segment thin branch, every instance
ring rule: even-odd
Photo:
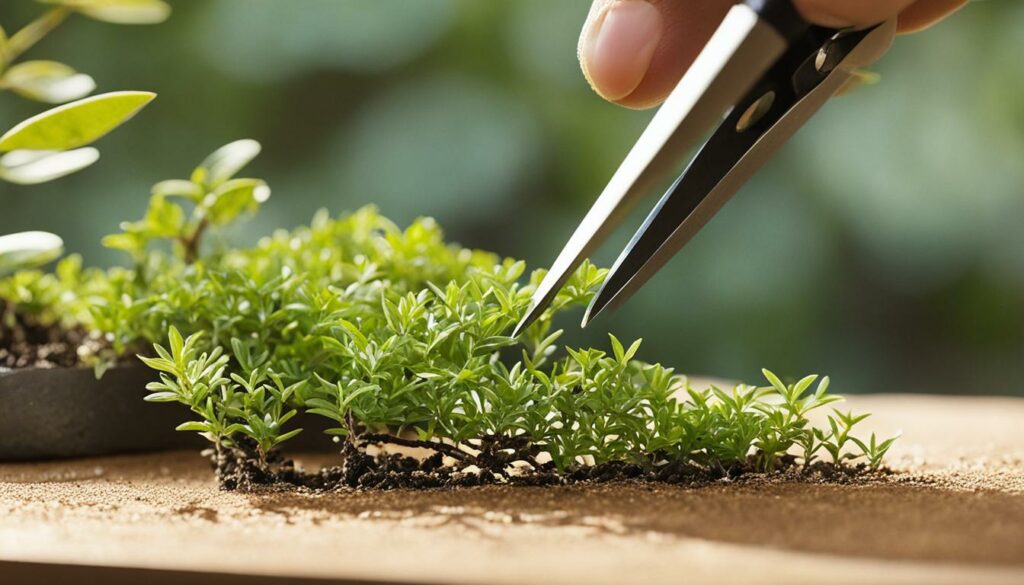
[[[199,247],[202,235],[209,224],[209,220],[205,217],[199,223],[190,236],[184,236],[179,239],[184,249],[184,260],[186,264],[193,264],[198,258]]]
[[[66,7],[57,7],[48,11],[41,16],[12,35],[9,39],[6,49],[2,55],[3,59],[0,69],[12,63],[26,51],[33,46],[64,21],[70,13]]]
[[[393,435],[385,434],[364,434],[359,436],[359,440],[365,443],[384,443],[416,448],[427,448],[443,454],[448,455],[460,461],[468,461],[472,459],[471,455],[462,451],[456,446],[438,442],[409,439],[401,438]]]

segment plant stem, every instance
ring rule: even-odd
[[[404,439],[393,435],[383,434],[364,434],[359,436],[359,440],[364,443],[386,443],[409,447],[430,449],[452,457],[461,461],[466,461],[471,459],[471,455],[462,451],[456,446],[438,442],[409,439]]]
[[[186,264],[193,264],[198,257],[199,246],[202,234],[205,230],[209,223],[208,219],[204,218],[199,223],[191,235],[184,237],[180,239],[184,249],[184,260]]]
[[[5,51],[0,62],[0,70],[4,69],[63,22],[70,13],[66,7],[57,7],[48,11],[34,21],[24,27],[10,37]]]

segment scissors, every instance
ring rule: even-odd
[[[514,330],[515,337],[540,316],[578,266],[590,255],[648,192],[663,186],[682,167],[692,146],[711,131],[711,135],[655,206],[613,265],[582,319],[584,327],[602,311],[619,307],[692,238],[728,200],[827,101],[854,81],[858,69],[873,63],[887,51],[895,36],[896,19],[860,30],[836,30],[811,25],[800,16],[790,0],[747,0],[732,7],[709,41],[650,122],[554,262],[533,295],[530,308]]]

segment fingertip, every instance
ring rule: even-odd
[[[902,34],[917,32],[925,29],[935,24],[967,4],[969,0],[919,0],[900,13],[898,21],[898,32]]]
[[[689,0],[685,3],[674,0],[596,0],[580,41],[580,61],[587,80],[599,95],[619,105],[636,109],[644,109],[660,104],[677,84],[733,4],[735,0]],[[598,38],[608,31],[609,16],[613,15],[618,19],[611,33],[618,34],[629,23],[624,17],[636,17],[642,13],[639,19],[648,18],[647,38],[640,35],[633,38],[633,46],[642,46],[643,50],[625,56],[615,54],[630,44],[617,41],[598,48]],[[656,28],[656,41],[649,44],[641,43],[641,38],[649,41]],[[635,22],[632,28],[643,28]],[[619,10],[630,10],[620,14]]]
[[[585,76],[595,92],[610,101],[618,101],[630,95],[643,81],[662,36],[663,24],[661,13],[655,6],[644,0],[623,0],[605,5],[590,21],[582,36],[580,46],[580,62]]]

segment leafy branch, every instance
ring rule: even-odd
[[[198,258],[203,234],[210,226],[222,226],[232,223],[245,213],[255,213],[261,204],[270,197],[270,189],[263,180],[248,178],[232,178],[258,154],[261,148],[258,141],[243,139],[225,145],[208,156],[193,172],[190,179],[172,179],[159,182],[152,187],[148,210],[140,221],[121,223],[122,232],[106,236],[103,240],[103,246],[128,252],[139,266],[144,266],[150,242],[167,240],[173,243],[178,254],[185,264],[191,264]]]
[[[63,63],[50,60],[18,60],[75,12],[103,22],[122,24],[149,24],[163,21],[170,13],[170,7],[161,0],[41,0],[55,6],[10,36],[0,27],[0,91],[9,91],[31,100],[51,104],[66,104],[37,115],[19,124],[0,137],[0,168],[0,180],[21,184],[35,184],[55,179],[88,167],[100,157],[98,151],[89,145],[132,117],[155,96],[149,92],[117,92],[86,98],[97,87],[93,78]]]

